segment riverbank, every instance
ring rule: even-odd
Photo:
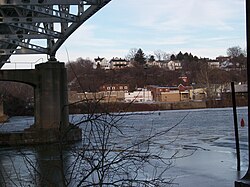
[[[179,110],[192,109],[215,108],[219,108],[232,107],[232,103],[231,99],[225,99],[223,100],[219,100],[197,101],[193,101],[171,102],[157,102],[143,103],[133,102],[135,103],[115,102],[110,103],[92,102],[90,101],[81,103],[69,104],[69,113],[72,114],[96,113],[115,112],[130,112],[147,111],[170,110]],[[4,107],[4,113],[8,116],[34,116],[34,105],[25,106],[27,105],[19,105],[14,108],[6,104]],[[243,106],[248,106],[247,99],[243,98],[239,98],[235,101],[238,107]]]
[[[69,106],[70,115],[71,114],[93,113],[108,112],[127,112],[148,111],[169,110],[177,110],[194,109],[215,108],[219,108],[232,107],[232,103],[231,100],[212,100],[208,101],[196,101],[170,102],[166,103],[162,102],[146,103],[124,103],[120,102],[110,103],[91,103],[93,102],[83,103],[73,104]],[[237,100],[237,105],[238,107],[243,106],[247,106],[247,100],[243,99],[239,100]]]

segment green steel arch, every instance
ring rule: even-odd
[[[8,60],[11,55],[22,54],[47,54],[51,60],[54,60],[57,51],[67,38],[80,26],[93,15],[112,0],[0,0],[0,68]]]

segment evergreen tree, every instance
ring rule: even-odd
[[[184,53],[183,58],[183,60],[188,61],[189,61],[189,55],[186,51],[186,53]]]
[[[194,61],[198,62],[199,58],[196,56],[194,56],[193,59]]]
[[[154,55],[150,55],[149,59],[147,60],[150,62],[154,62],[155,60],[155,59]]]
[[[142,49],[138,49],[137,54],[136,52],[134,60],[140,64],[140,65],[144,65],[146,62],[145,54],[143,53]]]
[[[181,51],[177,54],[176,58],[178,58],[176,59],[182,61],[184,57]]]
[[[170,60],[176,60],[176,58],[174,54],[173,53],[170,57]]]

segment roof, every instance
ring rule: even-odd
[[[125,59],[124,59],[116,57],[117,58],[113,58],[109,61],[114,62],[119,62],[117,61],[121,62],[119,61],[129,62]]]
[[[98,55],[98,58],[93,59],[97,62],[97,61],[101,61],[105,58],[100,58]]]
[[[237,93],[242,92],[248,92],[247,84],[237,84],[239,85],[235,85],[235,92],[239,92]],[[227,92],[232,92],[231,89],[231,85]]]

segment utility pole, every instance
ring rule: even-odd
[[[235,93],[235,89],[234,82],[231,82],[232,99],[233,108],[234,122],[235,137],[236,147],[237,163],[237,171],[240,171],[240,153],[239,138],[237,117],[236,100]]]
[[[249,92],[250,84],[250,12],[250,0],[245,0],[246,6],[246,29],[247,55],[247,69],[248,93],[248,168],[247,172],[244,177],[240,180],[235,182],[235,187],[250,187],[250,150],[250,126],[249,128],[250,120],[250,96]]]

